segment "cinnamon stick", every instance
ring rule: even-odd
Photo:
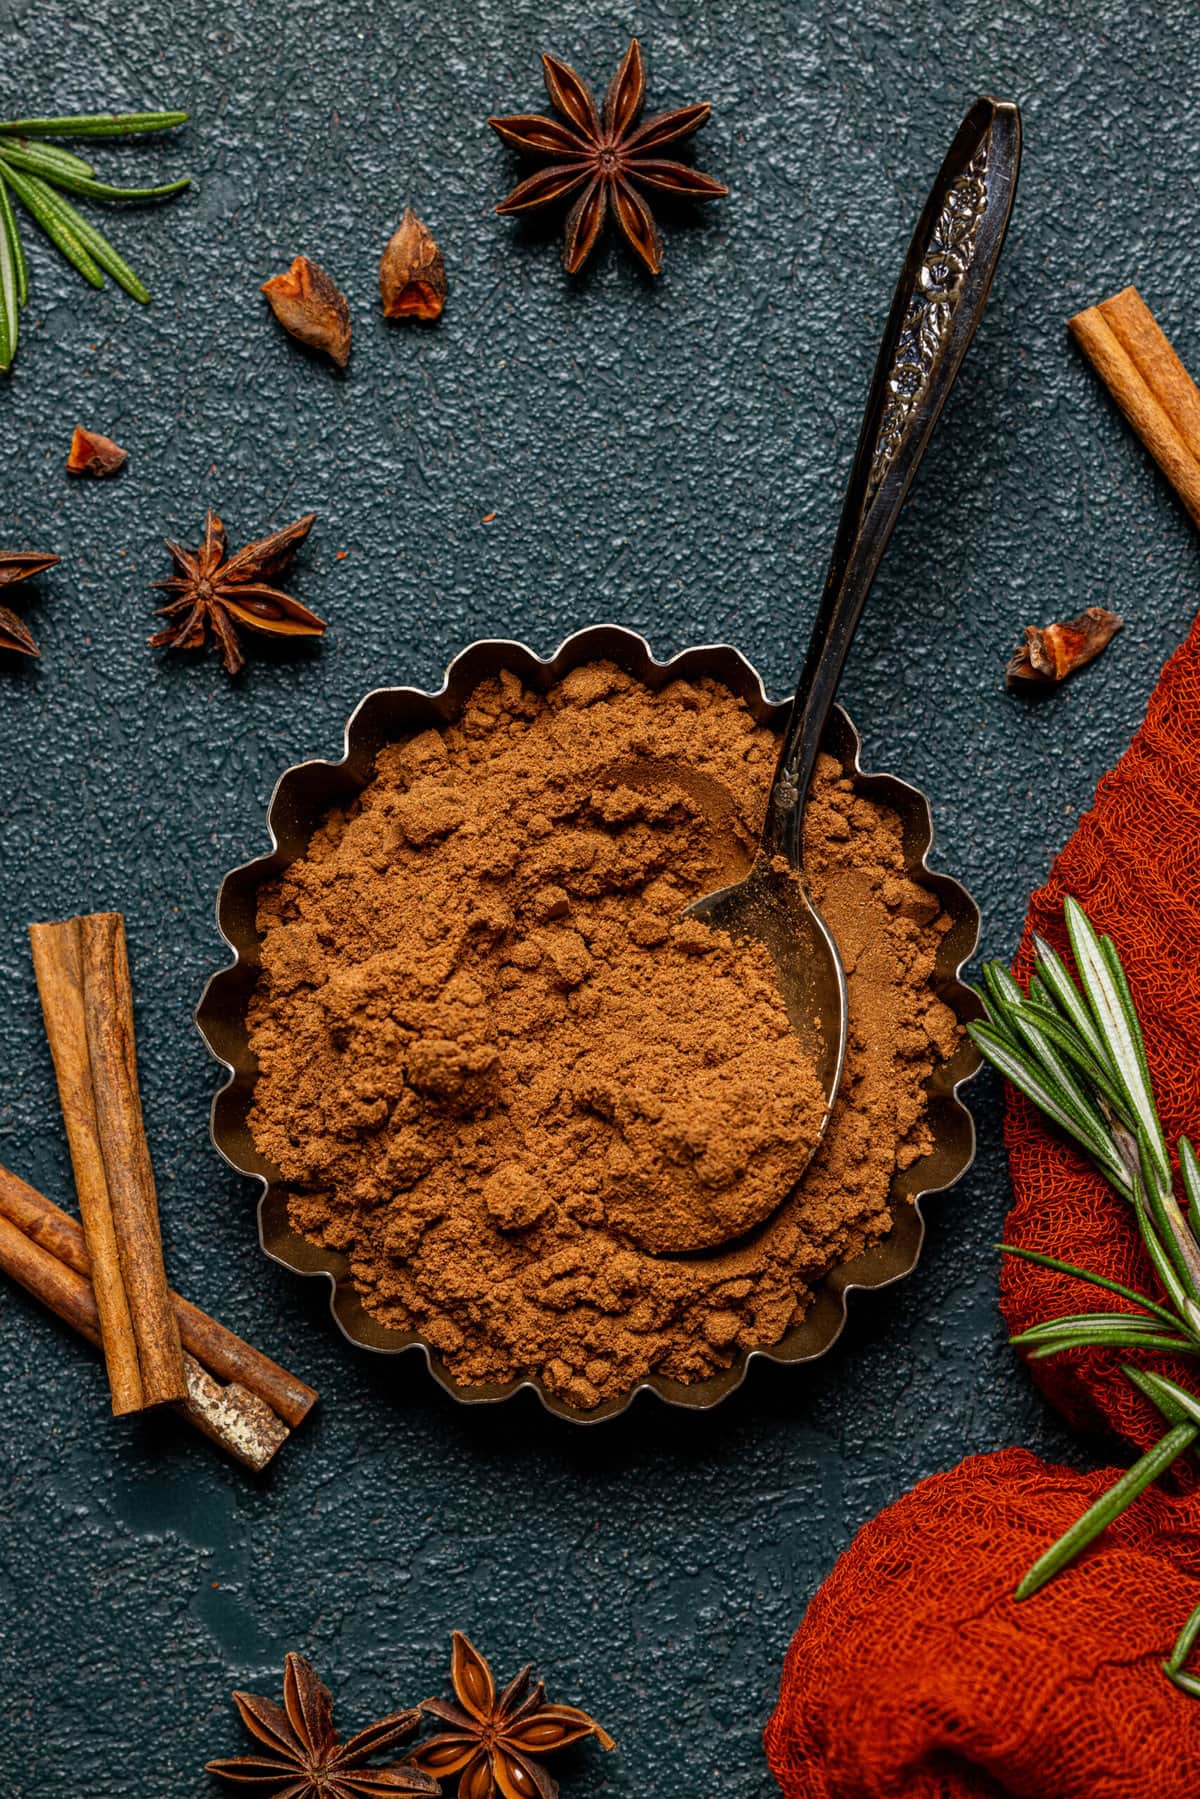
[[[175,1292],[170,1293],[184,1349],[220,1381],[239,1384],[259,1398],[293,1429],[301,1423],[317,1400],[316,1391]],[[90,1283],[90,1267],[84,1234],[78,1222],[48,1198],[0,1165],[0,1219],[8,1219],[19,1231]]]
[[[173,1296],[185,1343],[204,1347],[182,1356],[188,1394],[177,1408],[195,1427],[244,1464],[260,1472],[290,1435],[288,1425],[300,1422],[318,1396],[311,1389],[184,1300]],[[98,1346],[102,1337],[96,1300],[87,1272],[87,1253],[81,1228],[49,1200],[5,1169],[0,1168],[0,1267],[86,1339]],[[213,1377],[233,1367],[244,1377],[226,1376],[228,1385]]]
[[[1135,288],[1131,286],[1098,305],[1071,318],[1068,327],[1107,386],[1112,397],[1178,495],[1195,524],[1200,525],[1200,391]]]
[[[123,921],[119,914],[105,913],[29,927],[34,963],[74,1168],[114,1412],[120,1415],[188,1397],[179,1335],[163,1264],[155,1189],[138,1094],[131,991]]]

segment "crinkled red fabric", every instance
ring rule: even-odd
[[[1200,1704],[1169,1683],[1160,1666],[1200,1590],[1200,1498],[1149,1490],[1069,1572],[1019,1606],[1010,1595],[1031,1564],[1118,1476],[1113,1468],[1083,1474],[1046,1464],[1025,1450],[1012,1449],[971,1459],[927,1480],[864,1527],[811,1604],[788,1652],[778,1705],[765,1734],[768,1760],[786,1799],[1194,1799],[1200,1791]]]
[[[1064,952],[1063,896],[1078,898],[1096,928],[1112,936],[1123,960],[1143,1026],[1159,1110],[1171,1144],[1181,1132],[1200,1139],[1200,618],[1186,641],[1167,663],[1138,732],[1121,760],[1099,783],[1093,804],[1055,862],[1048,883],[1034,895],[1014,970],[1023,985],[1032,968],[1034,929]],[[1057,1256],[1153,1294],[1158,1291],[1130,1209],[1021,1095],[1010,1090],[1005,1129],[1015,1200],[1005,1227],[1006,1241]],[[1130,1446],[1144,1449],[1162,1433],[1162,1418],[1121,1373],[1121,1362],[1145,1359],[1127,1352],[1088,1349],[1030,1364],[1032,1374],[1050,1401],[1075,1425],[1109,1429]],[[1013,1333],[1057,1315],[1080,1310],[1122,1310],[1125,1302],[1072,1279],[1007,1257],[1001,1274],[1001,1306]],[[1189,1386],[1196,1381],[1196,1363],[1155,1356],[1153,1365]],[[1175,1478],[1191,1479],[1185,1462]]]

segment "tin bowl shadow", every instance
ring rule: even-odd
[[[589,1411],[573,1408],[550,1392],[533,1375],[498,1384],[461,1384],[419,1334],[388,1328],[365,1309],[354,1286],[346,1256],[310,1243],[290,1226],[287,1185],[254,1145],[248,1123],[258,1069],[247,1038],[246,1011],[259,974],[261,941],[256,922],[258,890],[303,855],[328,811],[352,801],[370,781],[379,749],[415,733],[453,723],[478,682],[509,668],[533,689],[545,692],[574,668],[595,660],[610,660],[655,692],[678,679],[713,678],[743,700],[757,721],[781,730],[788,704],[770,701],[754,668],[732,646],[701,646],[659,663],[643,638],[618,626],[597,625],[574,634],[547,660],[514,641],[478,640],[454,659],[438,692],[403,687],[379,689],[364,698],[347,723],[342,761],[310,761],[285,771],[275,787],[267,817],[272,850],[226,875],[217,898],[217,922],[235,958],[209,980],[196,1014],[200,1033],[228,1076],[212,1102],[212,1139],[225,1161],[259,1185],[258,1222],[261,1247],[270,1258],[299,1274],[328,1280],[332,1315],[348,1341],[378,1354],[421,1353],[433,1377],[462,1404],[496,1403],[531,1388],[549,1412],[572,1422],[597,1423],[623,1413],[638,1393],[649,1390],[670,1406],[709,1409],[741,1387],[752,1361],[809,1364],[828,1352],[843,1331],[851,1291],[887,1287],[913,1272],[926,1234],[921,1202],[955,1184],[975,1159],[974,1123],[959,1091],[980,1067],[980,1056],[966,1036],[953,1056],[936,1067],[927,1084],[932,1150],[893,1177],[889,1201],[895,1223],[885,1238],[821,1279],[805,1319],[773,1345],[741,1351],[729,1367],[693,1385],[654,1375]],[[976,948],[980,920],[977,906],[962,884],[927,866],[934,833],[928,800],[917,788],[893,776],[861,769],[859,737],[847,713],[836,707],[825,746],[844,765],[857,793],[891,807],[901,820],[907,874],[938,897],[952,923],[937,951],[933,983],[935,992],[965,1024],[982,1009],[960,972]]]

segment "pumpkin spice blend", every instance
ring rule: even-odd
[[[822,757],[806,814],[806,873],[846,963],[850,1003],[846,1072],[829,1128],[805,1174],[824,1110],[817,1078],[789,1024],[766,952],[680,915],[690,899],[740,876],[751,864],[779,740],[733,693],[709,679],[678,681],[656,694],[610,664],[579,667],[543,696],[508,672],[474,690],[458,723],[385,748],[361,797],[328,817],[305,853],[258,896],[263,968],[248,1017],[259,1072],[250,1124],[256,1145],[288,1184],[293,1228],[318,1244],[345,1252],[365,1306],[386,1325],[422,1335],[460,1383],[498,1382],[533,1373],[567,1403],[590,1410],[653,1372],[694,1383],[729,1365],[741,1350],[772,1345],[804,1317],[817,1278],[887,1232],[893,1174],[930,1150],[924,1083],[959,1040],[959,1024],[930,987],[937,947],[949,924],[933,895],[905,875],[899,818],[858,794],[836,760]]]

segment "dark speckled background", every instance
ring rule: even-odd
[[[476,635],[518,634],[543,651],[583,622],[612,617],[645,632],[660,652],[729,637],[783,690],[807,630],[880,327],[915,213],[967,100],[983,88],[1022,102],[1027,153],[1013,229],[989,311],[868,611],[843,691],[873,762],[926,787],[938,822],[938,860],[979,895],[991,948],[1013,946],[1026,898],[1136,724],[1157,672],[1197,606],[1196,537],[1067,340],[1067,315],[1135,278],[1192,368],[1200,368],[1195,276],[1198,53],[1192,0],[954,0],[641,5],[444,0],[444,5],[186,0],[1,0],[0,113],[178,103],[195,116],[176,142],[107,149],[105,170],[198,178],[182,202],[110,221],[157,296],[146,312],[114,290],[95,296],[37,242],[26,344],[0,395],[0,541],[59,550],[64,565],[21,602],[45,657],[0,669],[4,809],[0,825],[0,1159],[62,1201],[72,1185],[24,935],[28,920],[115,906],[129,921],[146,1108],[175,1283],[322,1388],[322,1410],[258,1484],[172,1424],[112,1423],[98,1360],[21,1294],[0,1289],[0,1786],[6,1794],[206,1795],[203,1759],[240,1748],[229,1687],[275,1691],[283,1651],[308,1649],[334,1685],[346,1725],[439,1688],[450,1628],[465,1625],[505,1670],[535,1652],[562,1697],[587,1702],[621,1739],[618,1757],[585,1750],[561,1765],[579,1799],[763,1799],[773,1789],[758,1744],[787,1640],[809,1596],[860,1523],[925,1473],[1010,1441],[1081,1456],[1056,1430],[1001,1340],[991,1249],[1007,1198],[994,1091],[977,1087],[981,1157],[954,1196],[933,1204],[925,1262],[903,1288],[859,1305],[840,1349],[811,1372],[760,1369],[718,1414],[685,1418],[645,1404],[612,1428],[574,1433],[523,1402],[494,1413],[456,1410],[415,1364],[370,1362],[335,1336],[322,1295],[258,1254],[250,1189],[217,1160],[206,1131],[216,1074],[190,1019],[206,975],[224,959],[211,911],[221,873],[264,848],[263,808],[278,771],[304,756],[338,754],[344,717],[372,685],[436,682],[451,654]],[[605,81],[633,25],[644,37],[653,105],[713,100],[697,160],[731,185],[731,200],[671,229],[665,276],[652,287],[612,247],[571,287],[550,238],[490,217],[514,170],[482,118],[539,102],[537,51],[550,47]],[[294,586],[333,626],[321,648],[265,656],[231,685],[215,662],[147,651],[163,533],[194,540],[209,501],[243,534],[318,511]],[[1124,612],[1129,625],[1103,661],[1040,706],[1005,695],[1000,671],[1020,626],[1096,602]],[[300,250],[325,263],[350,294],[358,335],[345,378],[306,358],[270,320],[257,285]],[[443,241],[453,294],[436,330],[389,329],[374,313],[376,255],[409,199]],[[117,482],[70,485],[61,466],[75,421],[113,432],[132,452]]]

